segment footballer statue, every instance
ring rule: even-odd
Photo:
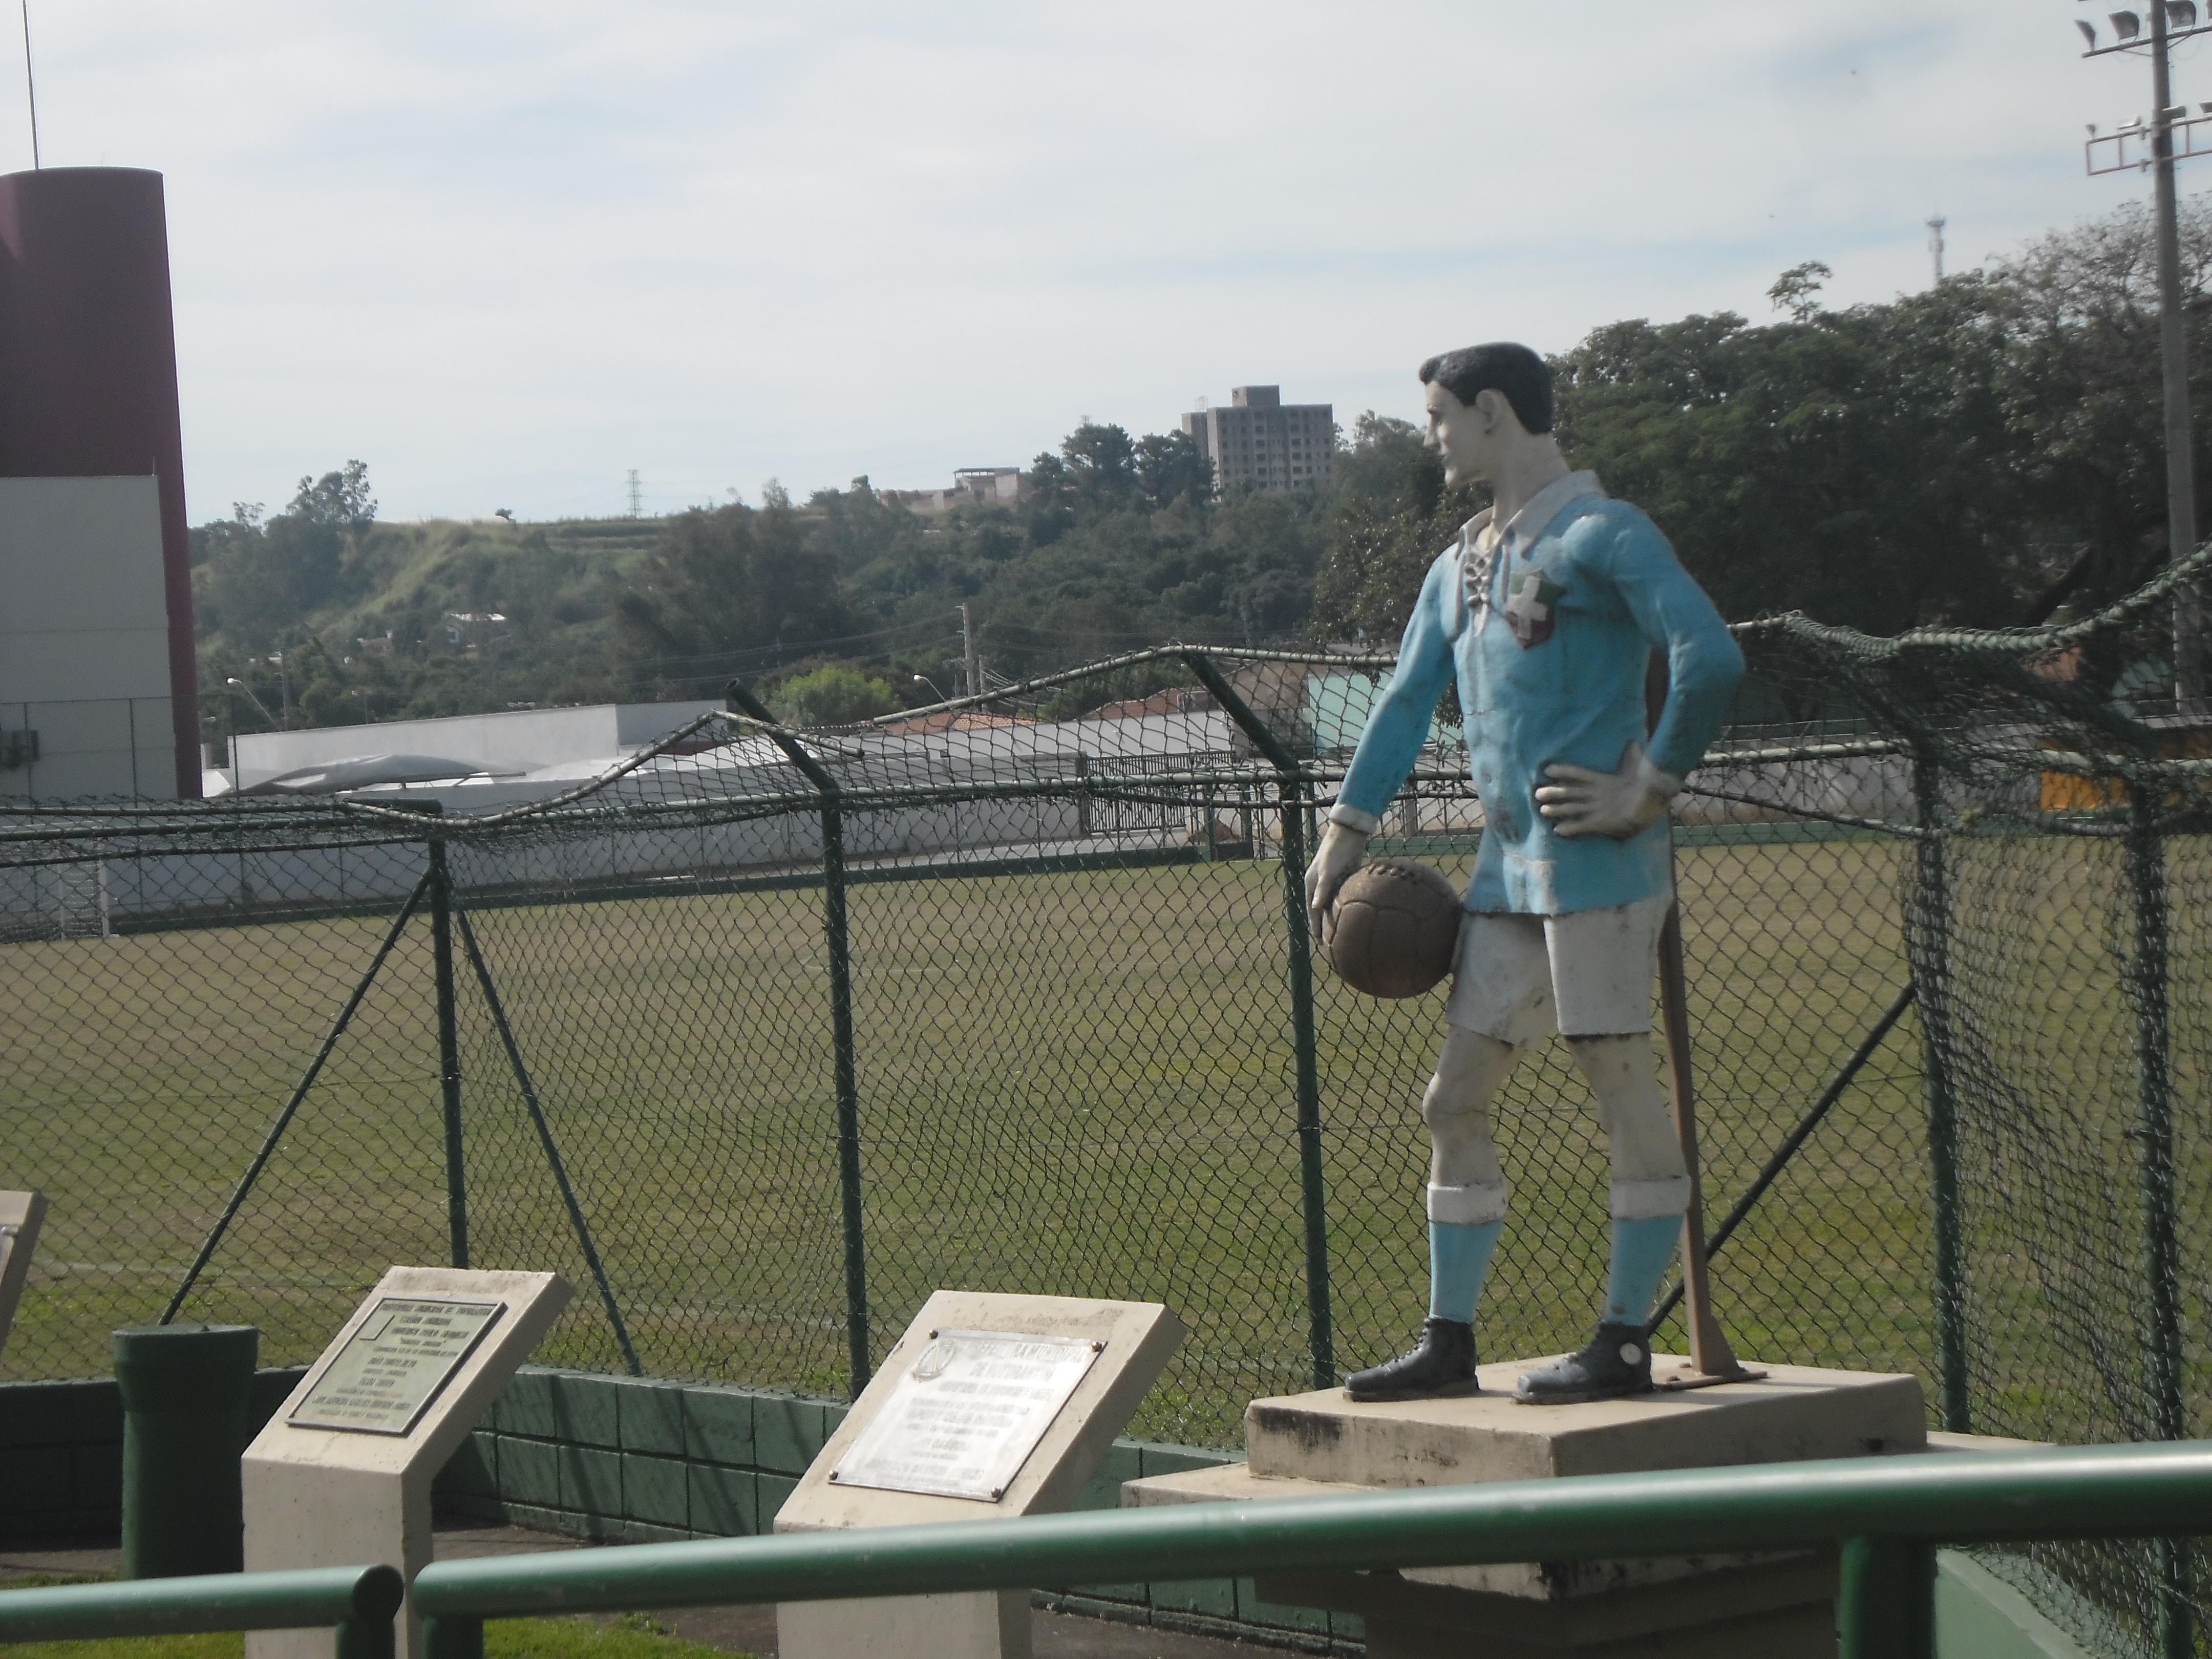
[[[1744,665],[1723,619],[1643,512],[1605,495],[1593,473],[1570,471],[1553,436],[1552,374],[1526,346],[1498,343],[1448,353],[1422,364],[1430,445],[1442,453],[1447,484],[1486,483],[1494,500],[1431,564],[1405,630],[1395,672],[1373,706],[1305,883],[1316,934],[1425,742],[1441,693],[1455,682],[1486,827],[1464,904],[1442,1050],[1421,1104],[1432,1148],[1426,1203],[1431,1259],[1429,1314],[1414,1351],[1352,1376],[1346,1391],[1356,1401],[1413,1400],[1477,1393],[1474,1317],[1510,1200],[1488,1121],[1492,1099],[1516,1063],[1556,1027],[1591,1091],[1610,1147],[1611,1261],[1595,1338],[1577,1352],[1522,1376],[1516,1397],[1534,1406],[1635,1395],[1652,1387],[1646,1328],[1679,1238],[1691,1188],[1680,1140],[1656,1079],[1650,1018],[1659,937],[1673,898],[1668,804],[1721,726]],[[1666,653],[1669,690],[1646,748],[1645,678],[1650,652]]]

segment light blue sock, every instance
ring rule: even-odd
[[[1502,1231],[1503,1220],[1477,1224],[1431,1221],[1429,1225],[1431,1266],[1431,1296],[1429,1316],[1470,1323],[1485,1281],[1492,1253]]]
[[[1612,1224],[1612,1252],[1607,1297],[1602,1320],[1607,1322],[1642,1327],[1648,1322],[1663,1280],[1673,1260],[1683,1223],[1680,1214],[1627,1220],[1615,1218]]]

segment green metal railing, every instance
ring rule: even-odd
[[[0,1591],[0,1645],[20,1643],[334,1626],[336,1659],[394,1659],[394,1619],[404,1601],[404,1583],[395,1567],[378,1565],[80,1584]]]
[[[1840,1659],[1932,1659],[1936,1545],[2212,1533],[2212,1442],[2180,1442],[1990,1455],[1948,1453],[1415,1489],[1341,1498],[1202,1504],[949,1524],[605,1548],[432,1565],[414,1583],[427,1659],[481,1659],[486,1619],[1197,1577],[1842,1547],[1837,1612]],[[401,1583],[389,1566],[222,1576],[0,1592],[0,1643],[334,1624],[339,1659],[389,1656]]]
[[[426,1659],[479,1659],[486,1617],[1290,1572],[1842,1547],[1837,1611],[1840,1659],[1932,1659],[1936,1545],[2212,1532],[2212,1441],[1984,1455],[1954,1453],[1449,1486],[1330,1498],[1214,1504],[929,1526],[615,1548],[434,1565],[416,1579],[415,1601],[426,1620]]]

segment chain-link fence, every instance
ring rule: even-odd
[[[746,693],[603,777],[538,800],[479,789],[0,811],[0,951],[9,989],[0,1184],[42,1188],[53,1204],[2,1376],[97,1375],[113,1326],[177,1316],[257,1323],[271,1364],[307,1359],[392,1261],[559,1269],[580,1291],[543,1357],[574,1365],[845,1393],[937,1286],[1161,1299],[1192,1328],[1135,1431],[1225,1446],[1251,1396],[1299,1390],[1399,1351],[1425,1311],[1422,1087],[1440,1031],[1437,997],[1382,1003],[1352,993],[1309,956],[1299,872],[1388,660],[1166,647],[861,727],[780,728]],[[2204,1420],[2212,969],[2204,724],[2093,691],[2159,644],[2165,584],[2075,628],[1873,641],[1789,619],[1739,629],[1753,669],[1732,726],[1677,805],[1677,856],[1716,1305],[1740,1352],[1768,1359],[1919,1372],[1940,1425],[2062,1442],[2183,1436]],[[1489,1355],[1556,1352],[1585,1335],[1604,1272],[1604,1156],[1585,1091],[1558,1045],[1515,1074],[1497,1117],[1516,1206],[1479,1323]],[[2045,1563],[2130,1636],[2185,1653],[2211,1577],[2179,1546],[2049,1551]],[[1444,718],[1373,848],[1465,872],[1481,826],[1455,719]]]

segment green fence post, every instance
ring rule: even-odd
[[[1923,1037],[1923,1069],[1935,1224],[1935,1283],[1942,1418],[1947,1431],[1971,1432],[1965,1326],[1966,1312],[1955,1100],[1952,1086],[1948,872],[1938,763],[1925,748],[1914,750],[1913,781],[1919,830],[1914,911],[1906,929],[1910,964]]]
[[[242,1499],[240,1460],[249,1439],[250,1395],[258,1351],[257,1328],[234,1325],[158,1324],[117,1330],[111,1334],[111,1356],[123,1407],[121,1572],[130,1580],[239,1572],[242,1568]]]
[[[452,932],[450,878],[444,837],[434,835],[428,844],[441,1085],[442,1098],[451,1266],[465,1269],[471,1266],[461,1114],[461,1078],[457,1032],[455,982]]]
[[[1861,1536],[1844,1540],[1836,1607],[1838,1659],[1935,1659],[1934,1596],[1936,1567],[1934,1546],[1921,1541]]]
[[[1279,774],[1281,819],[1282,864],[1297,1095],[1297,1112],[1308,1289],[1310,1352],[1315,1388],[1326,1389],[1335,1384],[1326,1200],[1310,940],[1304,901],[1306,793],[1299,762],[1246,703],[1208,657],[1194,651],[1185,659],[1224,710]]]
[[[824,928],[830,976],[835,1082],[846,1280],[848,1337],[852,1396],[857,1399],[872,1375],[869,1309],[867,1303],[856,1072],[840,786],[804,745],[775,731],[769,735],[820,795],[824,895]],[[743,682],[732,679],[726,690],[735,710],[765,725],[776,726],[773,715]]]
[[[395,1659],[397,1644],[393,1618],[388,1615],[380,1619],[369,1615],[340,1620],[334,1627],[334,1659]],[[480,1647],[474,1659],[481,1659]]]
[[[421,1659],[484,1659],[483,1620],[459,1615],[428,1615],[422,1619],[422,1649]],[[350,1659],[341,1648],[339,1659]]]
[[[398,1644],[395,1621],[406,1594],[404,1582],[396,1570],[387,1565],[362,1570],[349,1598],[349,1613],[337,1620],[334,1628],[334,1659],[395,1659]]]
[[[2135,1045],[2138,1084],[2138,1180],[2142,1225],[2147,1356],[2153,1437],[2167,1442],[2186,1437],[2171,1068],[2169,911],[2163,838],[2157,823],[2159,780],[2138,775],[2127,780],[2130,805],[2125,858],[2133,909],[2133,951],[2121,969],[2136,1018]],[[2160,1585],[2158,1621],[2161,1654],[2175,1659],[2194,1655],[2188,1553],[2181,1540],[2160,1539],[2158,1547]]]

